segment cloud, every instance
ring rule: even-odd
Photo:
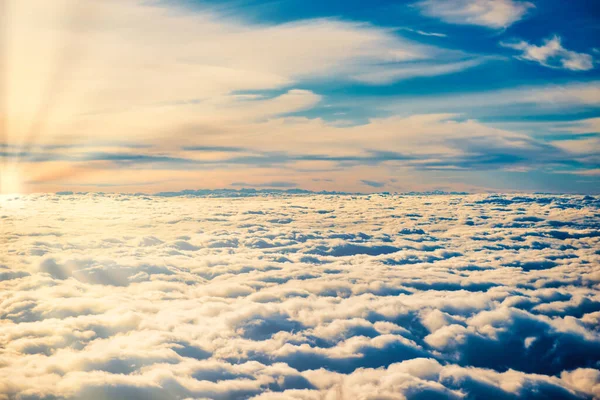
[[[600,107],[600,81],[589,81],[587,82],[570,82],[559,84],[522,86],[513,88],[487,91],[474,93],[465,92],[448,96],[431,95],[419,96],[400,96],[394,99],[388,99],[387,103],[377,105],[378,108],[399,115],[405,115],[437,112],[442,113],[464,113],[465,108],[469,110],[468,115],[498,116],[497,109],[502,108],[502,116],[530,116],[543,115],[560,110],[571,112],[595,110]],[[562,123],[554,120],[554,127],[561,127]]]
[[[36,170],[38,163],[51,164],[69,163],[73,169],[85,175],[86,181],[81,190],[93,183],[125,190],[136,181],[163,184],[177,171],[178,182],[171,182],[169,186],[176,190],[189,188],[189,180],[202,178],[202,187],[215,189],[231,182],[246,187],[295,187],[326,191],[326,181],[315,181],[326,171],[331,178],[340,177],[330,189],[345,191],[360,191],[365,189],[363,181],[381,182],[381,167],[418,171],[480,171],[515,168],[588,170],[596,167],[595,160],[584,153],[568,150],[566,142],[548,141],[515,131],[495,128],[475,120],[465,119],[456,114],[437,113],[375,118],[362,125],[341,127],[318,118],[294,117],[273,118],[244,125],[244,131],[262,132],[259,137],[240,134],[240,124],[223,124],[219,135],[208,137],[190,134],[185,135],[188,141],[204,142],[202,145],[186,144],[166,150],[160,146],[137,149],[108,150],[76,148],[66,154],[52,148],[33,153],[28,167]],[[532,90],[528,94],[533,102],[544,94],[547,102],[553,95],[567,97],[570,93],[557,87]],[[44,174],[31,181],[37,184],[45,181],[57,185],[64,184],[64,176],[54,176],[44,169]],[[238,178],[258,174],[269,178],[264,181]],[[400,186],[391,180],[394,172],[389,172],[389,190]],[[345,171],[352,170],[359,174],[350,180]],[[404,181],[407,186],[414,185],[414,177],[409,177]],[[573,138],[576,147],[584,138]],[[116,176],[110,172],[118,168],[121,172]],[[78,187],[77,183],[70,179],[68,184]],[[516,97],[517,93],[510,93],[505,96]],[[573,87],[569,89],[574,93],[580,95]],[[302,177],[294,171],[303,171]],[[232,149],[230,143],[237,143]]]
[[[404,28],[404,30],[418,34],[423,36],[427,36],[438,37],[443,38],[448,36],[447,34],[435,32],[430,32],[421,30],[417,30],[408,28]]]
[[[523,60],[532,61],[546,67],[553,68],[565,69],[573,71],[586,71],[594,68],[594,59],[590,54],[580,53],[568,50],[562,46],[561,38],[555,35],[551,38],[545,40],[543,45],[537,46],[524,41],[510,42],[501,42],[502,46],[516,50],[522,51],[522,55],[516,57]]]
[[[523,121],[502,123],[501,126],[505,127],[512,130],[518,129],[518,130],[531,132],[535,131],[540,132],[545,132],[549,136],[562,133],[572,133],[573,138],[588,136],[594,133],[600,133],[600,118],[588,118],[584,119],[576,119],[561,121]]]
[[[598,196],[422,194],[392,195],[318,194],[251,190],[247,191],[183,192],[174,197],[93,193],[40,194],[16,197],[3,211],[2,243],[8,243],[11,251],[0,254],[0,318],[4,321],[0,339],[0,395],[9,398],[259,398],[362,398],[366,396],[421,398],[549,398],[588,399],[598,395],[598,376],[600,300],[598,293]]]
[[[466,60],[455,62],[448,62],[440,64],[428,63],[416,63],[403,65],[399,67],[392,66],[378,67],[373,67],[367,72],[353,76],[355,80],[366,83],[379,85],[417,77],[426,77],[443,75],[455,73],[480,65],[487,60],[484,58],[475,58],[477,59]]]
[[[353,191],[365,190],[362,180],[381,181],[401,175],[402,181],[388,186],[391,190],[430,189],[447,180],[426,171],[553,170],[557,168],[587,170],[594,166],[594,160],[534,136],[495,129],[462,113],[489,110],[537,114],[562,109],[585,111],[599,106],[597,82],[513,89],[473,94],[410,98],[362,98],[368,113],[379,117],[350,122],[314,117],[337,101],[318,92],[319,83],[384,85],[406,79],[457,73],[497,59],[422,44],[405,38],[398,31],[365,23],[324,18],[282,23],[258,23],[201,8],[192,11],[168,2],[105,2],[60,0],[53,8],[41,0],[11,1],[7,17],[11,22],[7,40],[8,107],[11,111],[8,142],[2,144],[3,182],[20,192],[74,190],[88,190],[92,187],[145,192],[177,191],[189,188],[189,182],[202,182],[202,187],[214,189],[241,182],[254,186],[271,182],[315,190],[332,190],[323,178],[335,180],[336,190]],[[439,10],[455,7],[469,9],[467,2],[443,2]],[[460,190],[472,184],[464,180],[458,183],[443,183]],[[509,2],[511,10],[526,3]],[[503,2],[493,2],[493,11]]]
[[[381,188],[385,186],[385,184],[384,182],[380,182],[367,180],[361,180],[361,184],[362,183],[368,186],[376,188]]]
[[[595,155],[600,149],[600,137],[593,137],[588,139],[570,140],[565,140],[553,142],[557,147],[562,148],[569,152],[577,154],[584,154]]]
[[[561,375],[562,379],[568,382],[574,387],[583,391],[584,392],[596,397],[600,396],[600,371],[593,369],[585,369],[581,368],[583,369],[578,369],[571,372],[566,372]]]
[[[296,182],[276,181],[270,182],[251,183],[243,182],[235,182],[231,183],[231,186],[238,187],[246,187],[269,188],[293,188],[298,186]]]
[[[577,175],[588,176],[600,176],[600,169],[588,169],[590,170],[578,171],[569,172]]]
[[[457,52],[420,44],[401,37],[391,30],[364,23],[322,18],[275,24],[259,24],[227,16],[205,9],[190,10],[162,2],[114,1],[100,3],[88,0],[74,4],[69,0],[61,0],[52,7],[40,0],[10,1],[6,18],[11,21],[7,44],[10,76],[7,95],[11,111],[11,131],[8,138],[11,144],[30,145],[34,142],[84,143],[96,138],[108,139],[137,138],[165,138],[166,134],[193,124],[211,125],[210,121],[252,120],[307,109],[320,100],[318,94],[298,89],[302,83],[323,80],[351,80],[375,67],[382,70],[398,68],[410,61],[456,62]],[[286,94],[272,98],[247,92],[289,89]],[[387,81],[420,74],[414,69],[397,77],[393,73]],[[204,131],[216,132],[214,126]],[[31,130],[29,121],[36,121]]]
[[[414,4],[421,10],[424,15],[432,17],[439,18],[448,23],[457,24],[476,25],[494,29],[505,28],[524,18],[529,10],[535,6],[531,2],[508,0],[423,0]]]
[[[589,119],[578,120],[564,123],[559,125],[554,129],[559,130],[565,129],[570,132],[575,133],[600,133],[600,118],[587,118]]]
[[[357,142],[333,151],[343,127],[354,128],[342,122],[298,117],[298,113],[327,107],[330,99],[317,92],[320,83],[384,85],[406,79],[444,75],[476,67],[490,59],[407,39],[396,30],[365,23],[331,18],[320,18],[282,23],[256,23],[242,17],[203,8],[188,9],[170,2],[111,1],[107,2],[61,0],[52,7],[42,0],[13,1],[7,7],[6,19],[11,21],[7,36],[7,109],[11,109],[7,142],[2,144],[3,182],[23,183],[18,191],[88,189],[93,186],[122,190],[181,190],[185,182],[202,180],[209,187],[222,187],[231,182],[253,182],[250,176],[268,176],[267,182],[294,182],[303,188],[306,180],[322,190],[325,184],[315,184],[316,172],[304,179],[298,172],[330,170],[337,157],[363,157],[370,164],[368,148],[357,149]],[[299,153],[293,169],[282,171],[272,167],[282,164],[279,153]],[[300,150],[283,142],[291,137],[302,144]],[[372,178],[372,173],[362,172],[352,182]],[[207,172],[203,179],[197,175],[199,170]],[[339,179],[340,187],[351,179]],[[373,150],[382,151],[385,146],[377,145]],[[113,174],[117,166],[122,174]]]

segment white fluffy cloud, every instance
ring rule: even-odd
[[[425,15],[442,19],[446,22],[456,24],[460,24],[477,25],[495,29],[500,28],[505,28],[522,19],[530,9],[534,7],[532,3],[523,1],[509,0],[424,0],[415,4],[422,10]]]
[[[581,53],[565,49],[562,44],[560,37],[555,36],[545,40],[543,45],[537,46],[524,41],[512,42],[501,42],[502,46],[521,51],[523,52],[518,58],[538,63],[546,67],[566,69],[574,71],[586,71],[594,68],[594,60],[591,54]]]
[[[238,198],[207,197],[84,194],[32,195],[13,199],[3,196],[0,265],[0,398],[35,399],[173,398],[262,399],[475,398],[591,398],[598,395],[600,346],[598,327],[600,312],[597,196],[408,196],[258,195],[237,191]]]

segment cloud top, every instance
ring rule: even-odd
[[[600,320],[598,198],[591,196],[508,195],[387,195],[293,194],[283,191],[262,191],[250,197],[223,198],[101,194],[30,195],[3,200],[1,242],[7,251],[0,253],[0,394],[6,398],[57,399],[153,398],[267,399],[456,398],[545,398],[590,399],[598,396],[600,343],[597,327]]]

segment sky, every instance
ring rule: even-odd
[[[477,192],[500,191],[600,193],[600,23],[600,4],[593,0],[553,0],[531,1],[503,0],[330,1],[62,0],[5,0],[1,3],[0,66],[0,193],[74,191],[137,192],[151,193],[189,189],[245,188],[329,190],[359,192],[444,190]]]

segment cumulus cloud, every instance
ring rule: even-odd
[[[4,398],[59,399],[148,398],[272,399],[451,398],[545,398],[590,399],[599,395],[600,319],[598,197],[531,195],[356,195],[295,193],[250,190],[243,192],[194,191],[158,196],[66,192],[59,195],[29,195],[5,202],[0,240],[8,251],[0,253],[0,361],[0,393]]]
[[[502,46],[523,52],[517,58],[524,60],[535,62],[546,67],[565,69],[573,71],[586,71],[594,68],[594,60],[592,55],[568,50],[562,46],[561,38],[557,36],[553,36],[552,38],[546,39],[541,46],[536,46],[525,41],[507,42],[501,42]]]
[[[505,28],[522,19],[534,5],[530,2],[511,0],[425,0],[415,3],[424,15],[439,18],[449,23],[475,25],[496,29],[501,28]]]

